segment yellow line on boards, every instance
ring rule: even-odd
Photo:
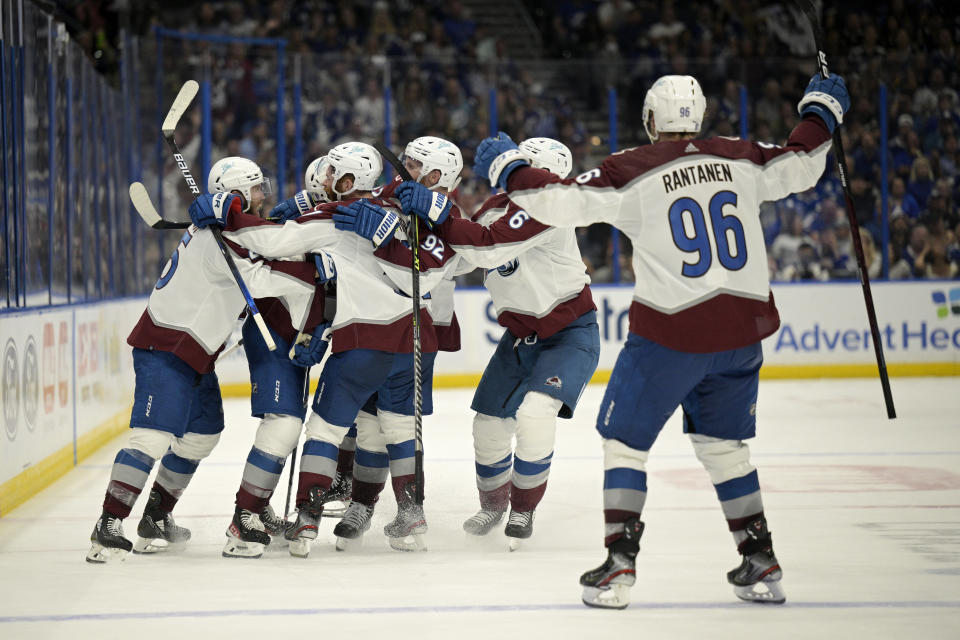
[[[0,518],[57,480],[73,467],[73,444],[71,443],[29,467],[0,486]],[[78,438],[77,445],[77,459],[78,463],[86,458],[125,430],[129,424],[130,409],[127,408]]]

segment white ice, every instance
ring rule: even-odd
[[[435,393],[436,413],[425,420],[428,553],[391,552],[380,532],[396,508],[388,485],[360,550],[335,553],[331,519],[325,517],[318,542],[307,561],[290,557],[284,548],[272,549],[259,560],[223,559],[220,554],[242,468],[256,426],[243,399],[226,402],[227,429],[218,448],[202,465],[174,514],[194,535],[189,548],[177,556],[131,556],[121,565],[95,566],[84,562],[90,532],[99,512],[113,457],[125,440],[118,438],[42,493],[0,520],[0,638],[228,637],[301,634],[327,638],[607,638],[960,638],[960,384],[955,378],[893,379],[899,419],[886,420],[879,383],[873,379],[761,383],[758,436],[751,444],[788,599],[784,606],[748,604],[735,599],[724,574],[739,561],[712,489],[681,430],[679,413],[671,419],[650,455],[646,522],[630,609],[623,611],[589,609],[580,603],[579,575],[603,561],[600,444],[593,426],[603,387],[589,387],[574,420],[561,421],[549,488],[536,517],[534,538],[513,554],[499,529],[483,539],[468,539],[460,523],[476,509],[468,390],[448,390]],[[134,535],[143,499],[126,522],[127,537]],[[286,475],[272,503],[282,511]]]

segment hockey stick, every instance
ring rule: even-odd
[[[297,449],[299,445],[299,437],[290,455],[290,466],[284,513],[284,520],[286,520],[289,513],[294,476],[297,457]],[[306,367],[304,385],[302,396],[303,407],[306,409],[309,392],[310,371],[310,367]],[[303,335],[301,331],[300,335]]]
[[[846,162],[839,125],[832,134],[832,144],[838,173],[845,198],[847,216],[852,235],[865,304],[868,316],[888,418],[893,419],[896,415],[878,324],[869,281],[868,270],[862,246],[860,231],[853,202],[849,191],[846,170]],[[823,37],[819,18],[816,8],[811,0],[798,0],[798,4],[811,26],[817,55],[817,64],[821,78],[826,79],[829,75],[826,55],[822,45]]]
[[[174,222],[163,220],[154,206],[144,185],[139,182],[132,182],[129,187],[129,196],[134,207],[144,222],[154,229],[187,229],[192,223],[182,222]]]
[[[424,500],[423,448],[422,435],[422,351],[420,332],[420,289],[419,272],[420,274],[418,218],[411,215],[410,226],[410,238],[413,261],[412,276],[413,324],[414,384],[415,453],[415,477],[414,500],[416,504],[422,505]],[[394,168],[404,181],[414,181],[407,169],[390,149],[378,141],[374,145],[377,150]]]
[[[173,152],[175,160],[181,173],[191,192],[195,196],[199,196],[201,192],[175,140],[175,132],[176,126],[198,91],[199,85],[195,80],[189,80],[184,83],[169,110],[162,124],[164,138]],[[257,326],[266,345],[270,351],[276,351],[276,346],[262,317],[240,274],[232,257],[223,240],[220,228],[215,225],[208,227],[213,234],[219,248],[245,300],[247,309]]]

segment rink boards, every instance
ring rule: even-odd
[[[132,360],[125,338],[143,310],[143,297],[109,302],[0,315],[0,343],[4,348],[0,404],[4,431],[0,451],[0,517],[34,494],[126,427],[133,388]],[[818,285],[775,285],[774,294],[783,322],[778,332],[764,341],[764,378],[835,377],[872,377],[877,372],[860,283],[826,283]],[[873,284],[873,292],[888,369],[891,375],[960,375],[960,283],[952,281]],[[468,289],[456,292],[456,308],[462,334],[462,350],[455,354],[443,353],[437,358],[435,387],[474,385],[480,376],[502,332],[486,290]],[[594,382],[606,382],[626,335],[632,288],[620,286],[593,287],[602,344],[600,363]],[[249,393],[248,373],[242,350],[237,350],[216,367],[225,396],[244,396]]]

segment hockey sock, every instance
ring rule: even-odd
[[[143,452],[136,449],[123,448],[116,455],[103,505],[103,511],[120,518],[126,518],[143,489],[155,463],[155,459]]]
[[[298,506],[307,501],[309,490],[314,487],[320,487],[324,492],[330,488],[337,468],[338,446],[321,440],[309,439],[303,444],[300,466],[296,502]]]
[[[166,513],[171,512],[192,478],[199,464],[199,460],[190,460],[168,451],[161,460],[161,464],[153,488],[158,490],[161,496],[160,509]]]
[[[509,502],[511,487],[510,479],[513,468],[513,453],[508,453],[504,458],[490,464],[483,464],[479,461],[475,462],[477,486],[479,491],[481,508],[487,510],[501,511],[505,510]]]
[[[353,481],[351,499],[362,504],[369,506],[375,504],[385,485],[390,468],[390,460],[387,452],[368,451],[358,446],[353,467]]]
[[[240,487],[236,495],[236,505],[254,513],[260,513],[266,506],[281,477],[285,463],[286,457],[274,456],[255,447],[251,447],[244,469]]]
[[[507,482],[495,489],[486,491],[481,489],[479,492],[480,503],[481,509],[492,511],[505,511],[510,502],[511,483]]]
[[[763,516],[763,507],[757,471],[754,470],[747,475],[714,485],[729,529],[733,535],[735,542],[739,545],[748,537],[745,531],[747,524]]]
[[[510,494],[510,500],[513,511],[525,512],[534,510],[539,503],[545,492],[553,453],[552,450],[548,456],[535,461],[526,461],[516,455],[513,467]]]
[[[340,445],[338,456],[337,471],[342,474],[348,476],[352,473],[354,466],[355,453],[357,448],[357,429],[356,425],[350,428]]]
[[[639,519],[645,502],[647,490],[646,483],[647,476],[645,466],[649,453],[645,450],[635,449],[616,439],[603,439],[604,459],[604,481],[603,492],[604,500],[605,546],[609,547],[624,536],[624,524],[634,518]]]
[[[398,443],[386,445],[389,456],[389,466],[392,484],[398,502],[408,499],[405,490],[407,485],[415,482],[415,460],[414,455],[415,445],[413,439]]]

